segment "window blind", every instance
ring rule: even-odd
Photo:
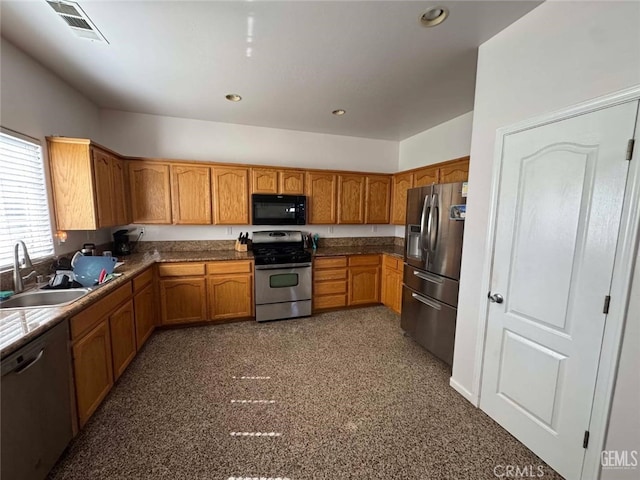
[[[10,133],[3,129],[0,133],[0,268],[13,265],[14,245],[19,240],[23,240],[27,246],[31,258],[36,259],[54,255],[54,251],[41,146],[37,143]]]

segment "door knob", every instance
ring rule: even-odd
[[[492,295],[493,294],[489,293],[488,297],[492,303],[496,303],[500,304],[503,303],[504,299],[504,298],[501,294],[497,293]]]

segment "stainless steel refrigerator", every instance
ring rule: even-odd
[[[463,196],[463,182],[415,188],[408,191],[405,236],[405,260],[401,322],[402,329],[422,346],[448,364],[452,365],[453,355],[464,222],[466,214],[466,195]]]

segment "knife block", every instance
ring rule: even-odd
[[[235,250],[239,252],[247,252],[248,250],[248,245],[246,244],[241,244],[239,240],[236,240],[235,243]]]

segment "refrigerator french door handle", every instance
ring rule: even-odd
[[[429,249],[431,252],[435,252],[437,247],[437,239],[439,231],[439,198],[437,194],[433,194],[432,198],[431,203],[429,222]]]
[[[441,310],[441,306],[435,302],[432,301],[416,293],[411,293],[412,297],[416,300],[424,304],[437,310]]]
[[[428,218],[430,218],[430,203],[431,195],[425,195],[423,207],[421,216],[420,229],[420,249],[422,253],[426,250],[427,252],[429,251],[428,236]],[[420,258],[425,258],[422,254]]]

